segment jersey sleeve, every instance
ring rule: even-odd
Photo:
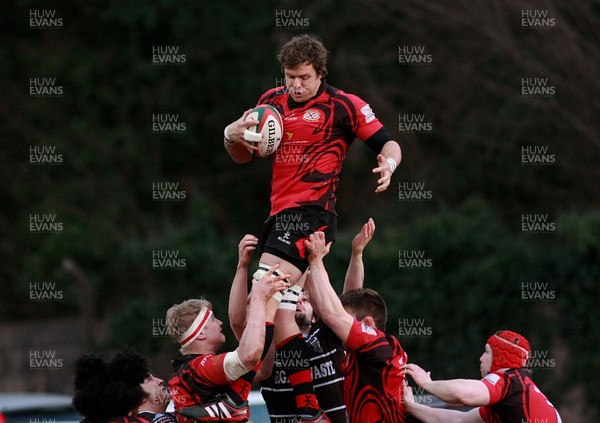
[[[352,131],[358,138],[364,142],[381,129],[383,126],[377,118],[371,108],[370,105],[356,95],[346,94],[354,109],[350,114],[350,123],[352,126]]]
[[[364,357],[364,359],[373,362],[385,362],[393,353],[389,344],[383,333],[376,329],[365,325],[355,319],[347,338],[346,343],[347,348]]]
[[[490,399],[489,405],[495,404],[502,399],[505,393],[505,389],[506,379],[503,375],[493,372],[485,376],[482,381],[489,391]]]
[[[211,354],[201,356],[191,361],[190,366],[196,374],[196,378],[200,380],[204,384],[218,386],[226,385],[230,383],[226,375],[223,364],[226,354],[226,353],[217,355]]]

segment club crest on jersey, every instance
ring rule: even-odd
[[[319,120],[321,116],[320,112],[318,110],[314,109],[309,109],[307,110],[306,110],[303,116],[303,120],[309,122],[315,122]]]

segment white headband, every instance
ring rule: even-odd
[[[209,319],[212,315],[212,310],[208,309],[207,307],[203,307],[198,314],[194,321],[191,325],[183,334],[179,340],[180,345],[184,348],[188,346],[197,338],[198,334],[202,331]]]

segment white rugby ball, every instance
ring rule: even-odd
[[[266,157],[274,153],[277,149],[281,141],[283,132],[283,123],[279,112],[272,105],[259,105],[250,112],[245,120],[253,119],[258,120],[260,124],[249,127],[248,130],[261,135],[261,140],[253,143],[258,147],[258,151],[254,150],[250,150],[255,156]]]

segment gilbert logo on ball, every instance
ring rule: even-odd
[[[246,121],[250,119],[254,119],[258,121],[258,125],[254,125],[246,130],[244,137],[247,141],[252,142],[258,147],[258,151],[251,150],[254,156],[266,157],[274,153],[280,144],[283,132],[283,125],[281,117],[279,113],[273,106],[267,105],[259,105],[248,114]]]

